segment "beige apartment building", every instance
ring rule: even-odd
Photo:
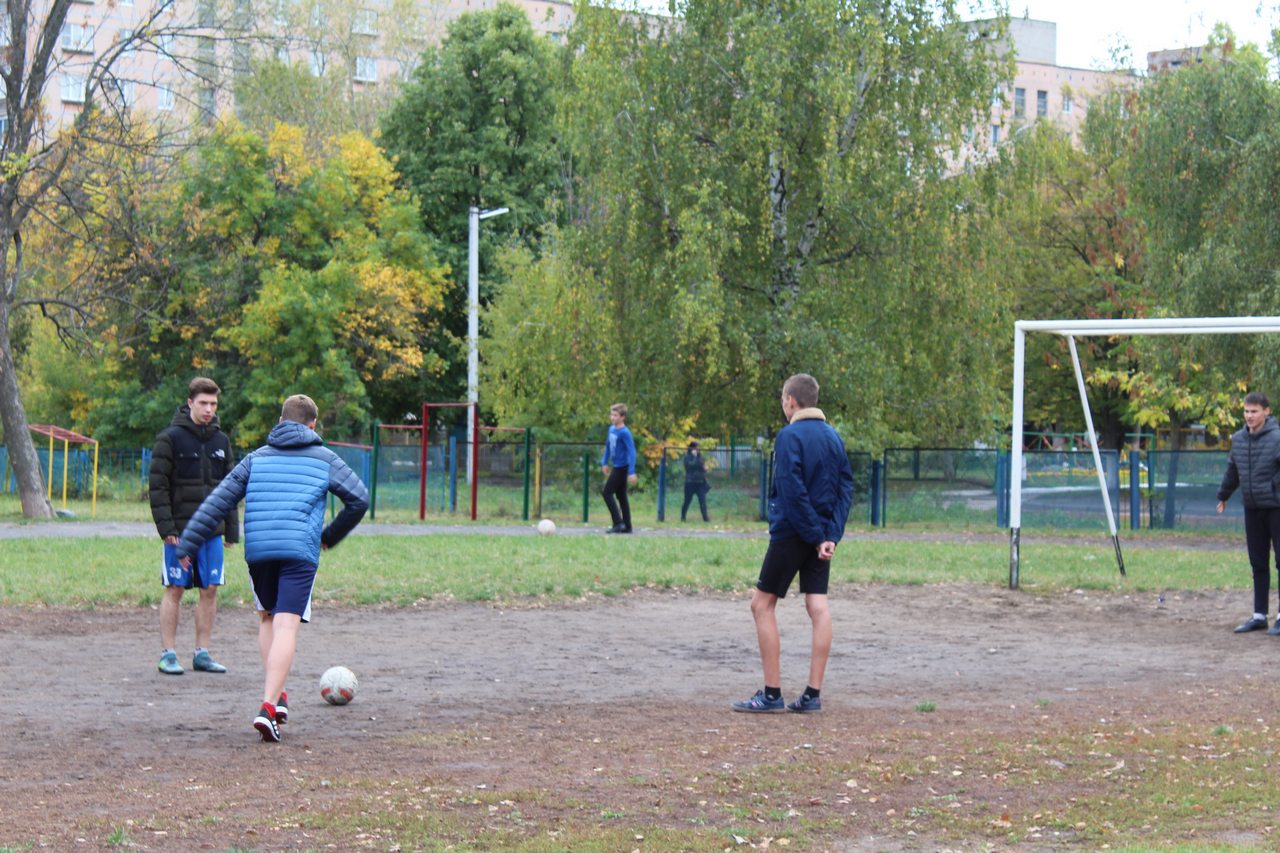
[[[984,139],[972,139],[973,153],[980,157],[992,155],[996,147],[1038,120],[1054,121],[1077,138],[1092,99],[1122,83],[1131,83],[1136,79],[1127,72],[1103,71],[1062,66],[1057,63],[1057,24],[1023,17],[1009,20],[1008,38],[1001,50],[1014,52],[1016,67],[1014,77],[1006,89],[993,93],[990,121],[982,134]],[[970,24],[981,37],[990,21],[976,21]]]
[[[113,74],[104,87],[107,100],[163,118],[169,114],[197,109],[209,116],[231,107],[228,84],[235,74],[246,71],[254,55],[274,54],[282,60],[307,63],[314,74],[339,73],[346,75],[353,90],[401,84],[416,66],[424,48],[442,38],[449,23],[463,13],[495,8],[500,0],[75,0],[59,37],[52,72],[44,93],[46,128],[53,129],[69,125],[84,106],[87,80],[104,58],[118,53],[111,65]],[[525,11],[536,31],[557,40],[567,29],[572,19],[572,3],[565,0],[507,0]],[[37,2],[29,29],[36,30],[44,12]],[[0,28],[0,48],[8,44],[8,27]],[[8,122],[0,106],[0,133]]]

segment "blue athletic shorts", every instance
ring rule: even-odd
[[[800,593],[805,594],[828,594],[830,561],[819,559],[816,546],[795,538],[776,541],[771,541],[765,555],[756,588],[784,599],[790,585],[798,573],[800,581]]]
[[[203,544],[194,554],[191,569],[183,568],[177,557],[177,546],[165,543],[163,547],[162,584],[166,586],[177,586],[185,588],[216,586],[224,584],[224,551],[222,536],[215,536]]]
[[[312,589],[317,570],[316,566],[302,560],[266,560],[249,564],[249,573],[257,610],[272,613],[292,613],[300,616],[303,622],[309,622]]]

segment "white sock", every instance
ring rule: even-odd
[[[1265,620],[1267,618],[1267,614],[1262,614],[1255,612],[1253,616],[1254,619],[1261,619]]]

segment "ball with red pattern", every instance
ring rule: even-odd
[[[324,672],[320,679],[320,693],[323,699],[330,704],[337,705],[344,705],[353,700],[356,694],[358,683],[356,676],[350,669],[344,666],[333,666]]]

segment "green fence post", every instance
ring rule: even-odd
[[[524,490],[523,499],[523,520],[528,521],[530,517],[530,474],[532,429],[526,428],[524,436],[524,469],[523,486]]]
[[[588,523],[589,505],[590,471],[590,455],[584,452],[583,457],[583,498],[582,521],[584,524]]]
[[[380,422],[375,418],[371,424],[372,459],[371,464],[371,481],[369,485],[370,495],[370,508],[369,517],[372,522],[376,517],[377,495],[377,486],[379,466],[380,440]]]
[[[735,464],[736,456],[733,443],[734,439],[732,434],[729,434],[728,439],[729,457],[729,475],[730,481],[734,479],[736,465]]]

